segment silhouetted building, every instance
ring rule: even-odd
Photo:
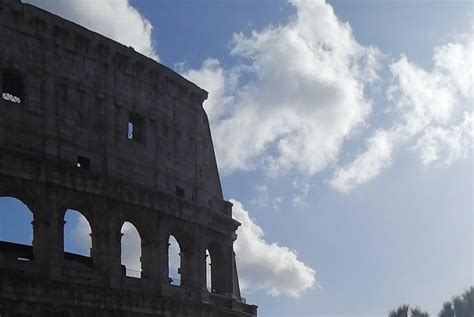
[[[256,316],[256,306],[245,304],[240,295],[233,245],[239,223],[232,218],[232,204],[223,199],[207,116],[202,105],[208,93],[171,70],[127,47],[45,11],[16,0],[0,0],[0,65],[1,87],[0,110],[0,196],[15,197],[27,205],[33,214],[33,246],[0,242],[0,316],[231,316]],[[69,208],[80,211],[90,223],[92,245],[89,257],[64,252],[64,214]],[[141,273],[129,275],[121,263],[121,228],[125,221],[132,223],[138,230],[141,240]],[[176,237],[180,248],[180,277],[170,277],[168,253],[170,236]],[[206,249],[210,255],[212,287],[208,289],[206,283]]]

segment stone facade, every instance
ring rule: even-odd
[[[207,116],[201,104],[208,97],[206,92],[166,67],[122,45],[52,14],[17,0],[0,0],[0,196],[14,197],[25,203],[33,214],[33,246],[0,242],[0,316],[131,316],[256,316],[256,306],[245,304],[240,295],[233,245],[239,223],[232,218],[232,205],[223,198]],[[90,258],[64,252],[64,216],[67,209],[79,210],[90,222],[92,246]],[[141,239],[141,279],[127,276],[121,263],[121,227],[126,220],[138,229]],[[168,261],[169,238],[172,234],[177,240],[181,250],[181,285],[170,284]],[[210,253],[212,274],[212,292],[206,288],[206,250]]]

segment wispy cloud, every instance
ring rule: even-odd
[[[279,209],[284,200],[284,197],[276,195],[274,195],[270,192],[269,191],[268,186],[263,184],[264,185],[256,185],[255,188],[256,197],[251,201],[252,204],[257,206],[260,207],[271,207],[276,210]]]
[[[393,111],[398,115],[389,128],[375,131],[366,144],[366,149],[357,156],[351,163],[337,168],[331,181],[331,185],[339,191],[348,192],[356,186],[369,181],[376,176],[385,168],[391,164],[393,150],[405,147],[414,148],[419,154],[420,160],[426,165],[442,162],[449,164],[459,158],[466,157],[472,148],[473,130],[473,115],[472,111],[473,81],[472,74],[473,64],[473,40],[471,36],[463,36],[458,41],[435,48],[433,57],[434,65],[433,70],[429,72],[410,62],[407,57],[403,55],[391,64],[392,82],[388,89],[387,98],[393,106]]]

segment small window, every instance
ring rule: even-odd
[[[15,103],[22,103],[24,98],[23,91],[23,79],[21,75],[17,73],[9,71],[5,71],[2,76],[2,99]]]
[[[185,190],[182,188],[178,186],[176,186],[176,195],[179,197],[184,198],[185,196]]]
[[[130,112],[128,121],[127,126],[127,139],[130,140],[136,141],[140,143],[143,143],[144,139],[144,120],[143,116],[139,115],[140,114]]]
[[[78,168],[89,169],[90,169],[90,159],[85,157],[79,156],[78,155],[78,159],[76,165]]]
[[[128,129],[127,136],[129,140],[133,140],[134,136],[133,134],[134,130],[134,126],[133,122],[129,121],[128,124]]]

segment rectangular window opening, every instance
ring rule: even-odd
[[[2,75],[2,99],[15,103],[22,103],[23,99],[23,80],[22,76],[18,73],[10,71],[5,71]]]
[[[90,159],[85,157],[79,156],[78,155],[78,159],[76,165],[78,168],[89,169],[90,169]]]
[[[178,186],[176,186],[176,195],[179,197],[184,198],[185,196],[185,190],[182,188]]]
[[[132,140],[140,143],[144,143],[144,125],[145,121],[144,117],[138,114],[133,112],[129,112],[129,116],[127,126],[127,138],[128,140]]]
[[[127,137],[129,140],[133,140],[134,138],[134,126],[133,122],[129,120],[128,125]]]

